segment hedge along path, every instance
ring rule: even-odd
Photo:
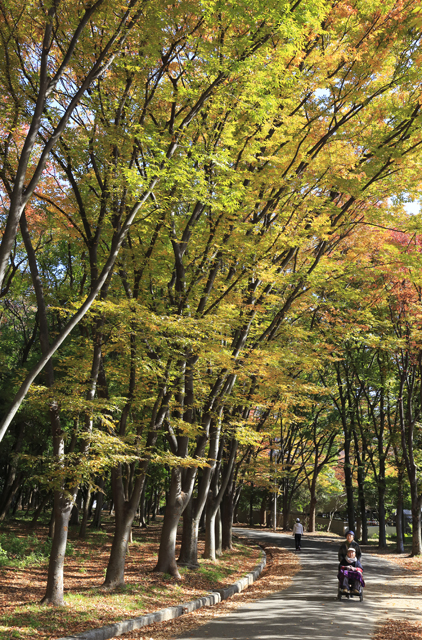
[[[266,565],[266,553],[262,550],[260,563],[256,566],[254,570],[228,587],[213,591],[208,595],[180,605],[166,608],[156,612],[128,620],[122,621],[83,633],[61,638],[58,640],[107,640],[144,627],[159,622],[171,620],[206,606],[212,606],[236,594],[241,592],[254,582],[260,575]]]

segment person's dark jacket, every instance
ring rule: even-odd
[[[361,562],[356,557],[353,562],[347,562],[346,558],[344,558],[340,560],[339,569],[342,567],[346,567],[350,569],[355,568],[360,568],[362,571],[363,569]]]
[[[338,553],[338,558],[340,562],[347,556],[347,552],[349,548],[354,548],[356,553],[356,557],[359,561],[361,557],[361,551],[358,543],[353,540],[350,544],[346,541],[341,544]]]

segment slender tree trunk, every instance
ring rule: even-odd
[[[215,536],[215,521],[217,509],[216,502],[213,492],[214,491],[210,491],[209,498],[207,502],[206,513],[206,527],[205,550],[203,556],[205,559],[209,559],[215,561],[216,557]]]
[[[289,526],[290,504],[287,482],[282,481],[282,492],[283,514],[283,530],[287,530]]]
[[[222,556],[222,524],[221,509],[221,505],[217,510],[215,521],[215,552],[217,557]]]
[[[403,473],[399,468],[398,479],[397,508],[396,519],[396,532],[397,536],[396,549],[397,553],[404,553],[404,542],[403,519]]]
[[[260,512],[260,524],[262,527],[266,527],[267,523],[267,519],[266,515],[267,513],[266,509],[267,503],[267,494],[265,490],[261,501]],[[284,495],[283,497],[283,519],[284,517]],[[285,528],[284,525],[283,523],[283,528]]]
[[[13,474],[13,481],[12,483],[3,494],[3,499],[2,504],[0,510],[0,522],[4,520],[9,510],[13,500],[21,487],[22,483],[24,477],[22,472],[18,472],[17,475]]]
[[[139,525],[142,529],[147,527],[145,515],[146,505],[146,490],[147,480],[145,480],[142,491],[139,507]]]
[[[69,525],[71,526],[75,526],[79,525],[79,506],[76,504],[74,504],[72,509],[71,514]]]
[[[345,428],[344,435],[345,439],[344,454],[344,468],[345,482],[347,501],[348,527],[352,531],[355,526],[355,516],[353,488],[353,480],[351,460],[350,456],[351,434],[349,428]]]
[[[387,548],[386,533],[385,510],[385,493],[386,489],[385,484],[385,478],[384,474],[380,468],[378,480],[378,500],[379,522],[379,548]]]
[[[249,509],[249,526],[252,527],[254,526],[253,505],[254,505],[254,486],[252,482],[250,488]]]
[[[96,493],[95,492],[91,490],[91,493],[88,505],[87,519],[89,520],[92,519],[93,515],[93,507],[94,501],[96,497]]]
[[[31,521],[30,526],[31,529],[35,529],[37,525],[38,520],[43,510],[51,498],[51,493],[46,493],[48,494],[45,494],[42,500],[37,508],[34,513]]]
[[[216,541],[215,536],[216,516],[225,492],[231,479],[235,462],[237,449],[237,441],[233,439],[230,445],[230,457],[224,467],[223,473],[221,481],[221,485],[217,493],[218,470],[216,470],[212,489],[207,502],[206,521],[206,534],[204,556],[202,557],[215,561],[216,557]]]
[[[183,530],[181,550],[178,563],[182,565],[196,567],[198,566],[198,552],[197,548],[198,540],[198,536],[201,520],[204,515],[204,510],[215,471],[219,445],[220,427],[218,422],[212,422],[210,430],[210,445],[208,455],[208,462],[209,466],[203,469],[198,482],[198,490],[196,500],[190,500],[183,514]],[[191,520],[190,524],[188,521],[189,517]]]
[[[366,513],[366,503],[363,483],[364,479],[363,469],[359,465],[358,472],[358,487],[359,509],[361,524],[361,543],[367,546],[368,542],[368,529]]]
[[[411,484],[412,512],[412,551],[411,555],[416,556],[421,555],[422,551],[421,528],[421,497],[418,493],[418,489],[417,484],[413,486]]]
[[[93,520],[91,524],[91,527],[98,529],[101,527],[101,522],[102,510],[104,502],[104,494],[102,490],[104,488],[105,480],[103,476],[98,483],[99,491],[96,492],[96,506],[94,515]]]
[[[54,538],[55,526],[55,522],[54,499],[54,495],[53,498],[53,506],[52,506],[50,518],[48,532],[48,536],[49,540]]]
[[[226,491],[222,501],[222,508],[221,512],[222,520],[222,549],[223,551],[232,549],[232,531],[234,512],[234,496],[233,491]]]
[[[412,404],[414,400],[410,395],[407,399],[407,406],[405,411],[403,399],[406,377],[409,371],[405,370],[401,377],[399,395],[399,406],[400,428],[402,451],[405,463],[410,486],[412,518],[412,549],[411,556],[416,556],[421,555],[422,551],[421,526],[421,507],[422,497],[419,493],[418,468],[415,462],[414,451],[414,433],[415,423],[413,415]],[[418,370],[421,371],[421,365]]]
[[[361,529],[359,542],[364,545],[368,545],[368,530],[366,512],[366,504],[364,488],[365,472],[365,452],[366,446],[362,434],[360,440],[356,429],[354,429],[353,433],[355,445],[355,452],[357,464],[357,477],[358,491],[359,517]],[[362,455],[359,446],[361,441]],[[361,434],[364,432],[361,428]]]
[[[309,519],[308,532],[315,532],[316,528],[316,508],[317,504],[316,491],[316,485],[317,473],[315,469],[310,486],[310,503],[309,508],[310,512]]]
[[[90,483],[86,488],[86,492],[84,498],[83,512],[82,516],[82,520],[79,532],[79,537],[83,539],[86,537],[86,533],[87,525],[89,510],[91,495],[92,488]]]

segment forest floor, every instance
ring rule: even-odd
[[[251,570],[260,562],[261,550],[255,545],[236,542],[232,552],[224,553],[216,563],[201,559],[204,542],[199,543],[200,568],[195,572],[181,567],[182,580],[177,580],[168,575],[152,572],[157,560],[161,523],[152,524],[146,529],[135,528],[127,557],[124,588],[112,593],[101,590],[112,541],[112,523],[106,523],[99,531],[89,530],[85,540],[78,539],[78,527],[71,528],[64,574],[65,606],[57,608],[48,607],[39,604],[45,592],[49,546],[46,526],[40,526],[32,533],[28,528],[28,522],[16,520],[0,526],[0,639],[51,640],[138,616],[198,598],[212,590],[228,586]]]
[[[397,581],[396,588],[401,587],[402,594],[400,600],[401,607],[407,607],[415,612],[415,597],[420,597],[422,593],[422,557],[410,557],[411,545],[406,546],[405,552],[400,554],[395,551],[395,542],[389,542],[387,548],[382,550],[370,545],[362,547],[364,553],[369,553],[376,556],[384,558],[398,566],[402,569],[401,579]],[[422,621],[404,619],[396,616],[392,605],[384,612],[384,619],[378,625],[374,640],[422,640]],[[419,616],[422,620],[422,611],[419,611]]]

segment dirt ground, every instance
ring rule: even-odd
[[[409,557],[409,553],[398,554],[389,549],[381,550],[371,547],[363,547],[363,552],[383,557],[402,569],[394,581],[394,591],[390,600],[386,602],[386,608],[382,613],[384,619],[378,624],[374,640],[422,640],[422,606],[421,602],[422,590],[422,557]],[[400,607],[397,612],[397,600],[399,600]],[[403,610],[408,612],[404,618]]]

